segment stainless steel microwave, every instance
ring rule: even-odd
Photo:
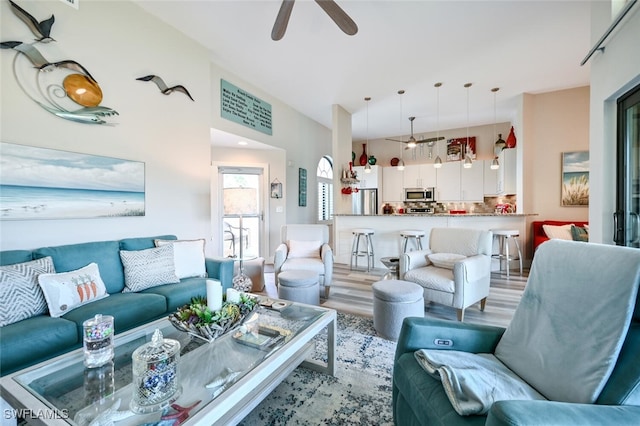
[[[404,193],[405,191],[405,201],[421,201],[425,202],[435,201],[435,188],[430,187],[428,188],[405,188]]]

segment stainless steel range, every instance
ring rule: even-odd
[[[416,213],[433,214],[434,212],[434,208],[430,207],[417,207],[415,208],[408,208],[407,211],[409,213]]]

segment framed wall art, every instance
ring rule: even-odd
[[[303,168],[299,168],[299,206],[305,207],[307,204],[307,170]]]
[[[589,206],[589,151],[576,151],[574,152],[566,152],[562,153],[562,169],[561,206],[573,207],[576,206]]]
[[[1,142],[0,195],[0,219],[8,220],[91,218],[133,216],[145,216],[145,163],[95,155],[84,154]]]
[[[275,179],[270,185],[270,193],[271,198],[274,198],[278,199],[282,198],[282,183],[277,180],[279,179]]]

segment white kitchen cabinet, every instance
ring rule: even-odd
[[[462,162],[460,162],[461,172],[461,186],[460,184],[461,201],[470,202],[484,202],[484,169],[482,161],[474,161],[471,168],[466,168],[462,167]]]
[[[365,166],[357,166],[352,168],[357,174],[357,179],[361,182],[356,186],[360,189],[375,189],[379,188],[380,184],[381,177],[379,172],[380,166],[374,165],[371,168],[370,173],[365,173]]]
[[[501,168],[505,167],[504,168],[504,194],[516,194],[517,188],[517,148],[512,148],[510,149],[506,149],[502,151],[503,156],[503,160],[501,163]]]
[[[436,170],[437,177],[436,194],[436,201],[441,202],[453,202],[460,201],[461,197],[460,188],[461,183],[460,162],[456,161],[457,162],[451,162],[443,163],[442,167]]]
[[[502,152],[498,158],[500,166],[498,169],[491,169],[492,160],[484,160],[484,195],[491,196],[502,195],[505,193],[504,180],[505,169],[503,160],[504,156]]]
[[[382,202],[403,202],[404,200],[403,178],[404,172],[397,169],[397,167],[381,167],[382,181]]]
[[[484,198],[484,184],[483,180],[484,172],[484,164],[480,161],[474,161],[473,166],[467,169],[463,167],[461,161],[443,163],[442,167],[437,170],[437,182],[436,193],[438,202],[482,202]]]
[[[436,170],[432,164],[420,164],[418,165],[409,165],[405,167],[403,183],[404,188],[424,188],[436,186]]]

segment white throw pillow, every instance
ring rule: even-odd
[[[20,321],[47,312],[47,304],[43,293],[38,284],[37,277],[44,273],[55,273],[55,269],[50,256],[36,260],[17,264],[0,266],[0,306],[4,307],[0,311],[0,327]]]
[[[320,250],[323,243],[319,240],[310,241],[288,240],[288,247],[289,250],[287,258],[320,258]]]
[[[466,258],[466,256],[458,254],[452,253],[433,253],[427,255],[428,259],[437,267],[449,269],[453,269],[455,263]]]
[[[51,317],[59,317],[74,309],[84,305],[109,296],[106,290],[105,285],[100,276],[98,265],[94,262],[82,268],[72,271],[62,273],[50,274],[39,274],[38,281],[48,305],[49,311]]]
[[[175,273],[178,278],[199,277],[206,277],[205,256],[204,249],[205,243],[205,239],[189,240],[162,240],[156,239],[154,242],[157,248],[169,244],[173,246],[175,269]]]
[[[173,252],[173,245],[168,244],[161,247],[135,251],[130,251],[120,250],[120,256],[124,267],[125,287],[122,292],[137,292],[142,290],[160,285],[180,282],[175,273],[175,264]]]
[[[573,240],[571,232],[571,227],[575,224],[557,225],[553,225],[543,224],[543,229],[546,235],[551,239]]]

